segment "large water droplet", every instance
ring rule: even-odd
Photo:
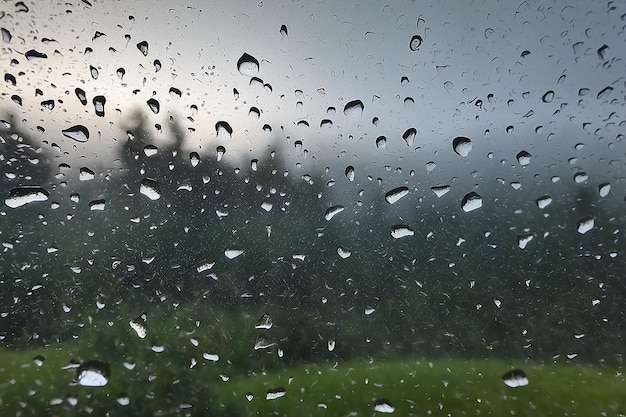
[[[255,325],[256,330],[257,329],[269,329],[273,326],[272,319],[269,313],[264,313]]]
[[[578,225],[577,230],[580,234],[584,234],[593,229],[594,227],[594,220],[592,217],[588,216],[583,218],[578,221]]]
[[[410,226],[406,225],[393,225],[391,229],[391,236],[396,239],[399,239],[404,237],[413,236],[415,232],[414,231]]]
[[[599,193],[601,197],[606,197],[609,193],[611,188],[611,184],[609,183],[604,183],[600,185],[599,184],[598,190],[599,188]]]
[[[81,142],[86,142],[89,138],[89,131],[85,126],[81,125],[76,125],[62,131],[62,134],[67,137],[76,141]]]
[[[523,371],[519,369],[515,369],[508,372],[504,374],[502,378],[505,385],[514,388],[528,385],[529,381],[526,375]]]
[[[525,166],[529,164],[530,164],[530,160],[531,156],[527,151],[521,150],[516,156],[518,162],[521,166]]]
[[[457,137],[453,139],[453,148],[455,152],[462,157],[467,157],[472,149],[472,142],[469,138],[465,137]]]
[[[389,204],[393,204],[405,196],[409,193],[409,191],[408,187],[404,186],[400,187],[398,187],[390,191],[385,194],[385,199]]]
[[[75,93],[81,104],[85,105],[87,104],[87,100],[85,91],[80,88],[76,88],[75,91]]]
[[[144,311],[140,316],[136,318],[129,321],[130,326],[137,334],[139,338],[145,338],[147,334],[147,313]]]
[[[147,56],[149,48],[148,43],[147,41],[142,41],[138,43],[136,45],[139,51],[145,56]]]
[[[267,390],[266,395],[266,400],[274,400],[278,398],[282,397],[286,394],[286,390],[282,387],[277,387],[279,388],[272,388]]]
[[[156,99],[152,98],[148,100],[147,103],[150,109],[154,114],[158,114],[160,110],[160,104]]]
[[[40,202],[48,200],[49,194],[46,190],[40,187],[36,186],[30,186],[28,187],[24,187],[14,188],[10,190],[9,196],[5,199],[5,203],[8,207],[12,208],[16,208],[33,202]]]
[[[95,96],[93,99],[93,103],[95,110],[96,115],[100,117],[104,117],[105,113],[104,107],[106,102],[106,98],[104,96],[100,95],[99,96]]]
[[[418,51],[423,41],[422,37],[419,35],[413,35],[411,39],[409,45],[411,51]]]
[[[346,178],[350,181],[354,181],[355,177],[355,170],[353,166],[347,166],[345,170],[345,174]]]
[[[551,90],[549,90],[542,96],[542,100],[544,103],[548,103],[552,102],[555,93]]]
[[[259,335],[255,342],[254,346],[254,350],[266,349],[271,347],[275,345],[276,343],[272,341],[266,336],[262,334],[260,335]]]
[[[334,216],[343,211],[344,211],[345,207],[341,205],[337,205],[331,207],[327,209],[324,215],[325,220],[330,221]]]
[[[552,198],[546,195],[544,196],[542,196],[536,199],[536,202],[537,206],[541,209],[543,209],[552,203]]]
[[[235,245],[231,245],[227,247],[226,247],[224,251],[224,255],[229,259],[233,259],[236,258],[244,253],[243,249]]]
[[[218,162],[221,161],[226,151],[225,147],[220,145],[216,148],[217,160]]]
[[[79,385],[96,387],[97,386],[104,386],[107,384],[110,377],[110,368],[108,364],[97,360],[92,360],[84,363],[77,368],[77,372],[76,381]]]
[[[431,191],[439,198],[441,198],[441,197],[449,192],[451,187],[448,185],[439,185],[431,187]]]
[[[352,252],[344,247],[340,246],[337,248],[337,252],[339,256],[343,259],[345,259],[351,256]]]
[[[360,119],[364,108],[364,106],[361,100],[354,100],[347,103],[344,107],[344,115],[350,120],[356,120]]]
[[[218,121],[215,125],[215,130],[218,138],[226,139],[230,139],[234,130],[231,127],[228,122],[222,121]]]
[[[461,208],[465,212],[469,212],[477,209],[482,207],[482,197],[475,192],[471,192],[466,194],[462,200]]]
[[[157,181],[151,178],[143,178],[140,184],[140,193],[147,197],[151,200],[157,200],[161,197],[161,193],[159,185]]]
[[[259,63],[257,59],[250,55],[246,53],[244,53],[237,62],[237,67],[239,71],[242,75],[251,76],[256,75],[259,71]]]
[[[385,398],[375,400],[374,409],[376,412],[385,413],[392,413],[396,410],[395,409],[389,400]]]

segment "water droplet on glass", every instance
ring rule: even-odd
[[[124,68],[122,67],[121,67],[117,69],[116,73],[121,82],[122,80],[123,82],[123,78],[126,72]]]
[[[275,345],[276,343],[272,341],[267,337],[265,335],[261,334],[262,335],[259,335],[255,342],[254,346],[254,350],[266,349],[271,347]]]
[[[231,127],[227,122],[223,121],[218,121],[215,126],[215,130],[218,138],[229,139],[231,138],[233,131]]]
[[[552,198],[546,195],[544,196],[542,196],[536,199],[536,205],[541,209],[543,209],[552,203]]]
[[[25,54],[26,59],[29,60],[36,58],[46,59],[47,57],[48,56],[44,53],[42,53],[33,49],[29,49]]]
[[[43,356],[39,355],[38,355],[34,357],[33,360],[36,366],[40,367],[43,366],[45,359]]]
[[[604,183],[600,185],[599,186],[599,193],[601,197],[606,197],[609,193],[611,188],[611,184],[609,183]]]
[[[533,235],[527,235],[523,236],[518,236],[518,245],[520,249],[525,249],[527,245],[534,237]]]
[[[335,349],[336,343],[334,339],[329,339],[327,342],[327,348],[329,352],[331,352]]]
[[[150,109],[154,114],[158,114],[160,110],[160,104],[156,99],[152,98],[148,100],[147,103]]]
[[[87,100],[85,91],[79,88],[75,88],[75,93],[81,104],[85,105],[87,104]]]
[[[449,192],[451,187],[448,185],[439,185],[431,187],[431,191],[439,198],[441,198],[441,197]]]
[[[161,70],[162,66],[160,60],[156,59],[155,61],[154,59],[153,65],[155,69],[155,72],[159,72]]]
[[[218,162],[221,161],[226,151],[225,147],[220,145],[216,149],[217,160]]]
[[[410,41],[409,46],[411,51],[418,51],[423,41],[422,37],[419,35],[413,35]]]
[[[190,155],[190,162],[192,166],[192,167],[196,167],[199,163],[200,161],[200,157],[198,153],[196,152],[191,152]]]
[[[415,233],[413,229],[410,226],[406,225],[393,225],[391,228],[391,236],[396,239],[399,239],[404,237],[413,236]]]
[[[341,205],[337,205],[331,207],[326,210],[324,216],[325,220],[330,221],[334,216],[343,211],[344,211],[345,207]]]
[[[271,317],[268,313],[264,313],[259,319],[255,325],[256,330],[257,329],[270,329],[273,325],[273,323]]]
[[[226,247],[224,251],[224,255],[229,259],[233,259],[236,258],[244,253],[243,249],[235,245],[231,245],[227,247]]]
[[[108,364],[98,360],[91,360],[80,365],[77,370],[76,382],[82,386],[90,386],[94,387],[99,386],[103,386],[107,384],[110,377],[110,368]]]
[[[130,326],[137,334],[139,338],[145,338],[147,334],[147,313],[144,311],[140,316],[136,318],[129,321]]]
[[[364,108],[362,101],[358,100],[354,100],[347,103],[344,107],[344,115],[350,120],[356,120],[360,119]]]
[[[452,144],[455,153],[462,157],[467,157],[472,149],[472,142],[469,138],[465,137],[455,137]]]
[[[89,209],[92,211],[102,211],[105,209],[105,205],[106,203],[104,199],[96,199],[98,200],[93,200],[89,202]]]
[[[376,140],[376,147],[379,149],[386,149],[386,137],[384,136],[379,136]]]
[[[250,55],[246,53],[244,53],[237,62],[237,66],[238,70],[242,75],[251,76],[256,75],[259,71],[259,63],[257,59]]]
[[[288,30],[286,26],[286,25],[282,24],[280,28],[280,32],[281,36],[285,37],[288,36]]]
[[[461,208],[465,212],[469,212],[477,209],[482,207],[482,197],[475,192],[471,192],[466,194],[462,200]]]
[[[607,86],[599,92],[598,91],[597,98],[597,99],[601,99],[608,95],[613,91],[613,87]]]
[[[49,192],[40,187],[34,186],[24,187],[14,188],[10,190],[9,195],[5,200],[6,205],[11,208],[17,208],[33,202],[40,202],[47,201],[49,197]]]
[[[577,231],[581,234],[585,234],[586,233],[594,228],[594,218],[593,218],[589,216],[583,218],[578,221]]]
[[[409,191],[408,187],[404,186],[400,187],[398,187],[390,191],[385,194],[385,199],[389,204],[393,204],[398,201],[409,193]]]
[[[504,374],[502,378],[505,385],[513,388],[525,386],[529,383],[528,379],[526,375],[523,371],[519,369],[515,369],[508,372]]]
[[[124,406],[126,406],[130,404],[130,398],[125,394],[120,394],[117,399],[118,404]]]
[[[93,103],[95,110],[96,115],[100,117],[104,117],[105,113],[104,108],[106,102],[106,98],[104,96],[98,95],[100,96],[95,96],[93,99]]]
[[[157,200],[161,197],[161,193],[159,185],[157,181],[151,178],[143,178],[140,184],[140,193],[147,197],[151,200]]]
[[[548,103],[552,102],[555,93],[551,90],[549,90],[542,96],[542,100],[544,103]]]
[[[79,179],[80,181],[84,181],[93,180],[95,177],[95,172],[90,169],[87,167],[81,167],[79,171]]]
[[[90,66],[90,73],[92,77],[94,80],[98,78],[99,74],[99,73],[98,69],[92,66]]]
[[[518,162],[521,166],[525,166],[529,164],[530,164],[530,160],[531,156],[528,152],[523,150],[519,152],[516,156]]]
[[[272,388],[267,390],[266,395],[266,400],[274,400],[278,398],[283,397],[286,393],[285,389],[281,387],[277,387],[279,388]]]
[[[0,30],[2,39],[4,43],[10,43],[12,38],[10,31],[5,28],[1,28]]]
[[[85,126],[81,125],[76,125],[69,128],[61,131],[63,135],[78,142],[86,142],[89,138],[89,131]]]
[[[413,146],[414,141],[417,134],[417,130],[414,128],[409,128],[404,132],[403,136],[402,136],[408,146]]]
[[[355,170],[353,166],[347,166],[345,170],[345,174],[346,178],[350,181],[354,181],[355,177]]]
[[[375,400],[374,409],[376,412],[385,413],[392,413],[396,410],[395,409],[389,400],[385,398]]]
[[[351,256],[352,252],[349,250],[341,246],[340,245],[337,249],[337,252],[339,256],[343,259],[345,259]]]
[[[577,183],[582,183],[588,180],[589,177],[588,176],[585,172],[579,172],[574,175],[574,181]]]
[[[138,43],[136,45],[139,51],[145,56],[147,56],[149,47],[148,46],[148,42],[146,41],[142,41]]]

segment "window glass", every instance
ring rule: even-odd
[[[626,6],[620,1],[532,2],[379,2],[237,1],[225,3],[69,0],[65,1],[4,1],[0,7],[2,89],[0,98],[0,414],[8,416],[70,415],[329,415],[621,415],[626,412],[623,370],[624,316],[624,232],[626,228],[625,67]]]

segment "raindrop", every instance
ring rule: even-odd
[[[139,51],[145,56],[147,56],[149,47],[148,46],[148,42],[146,41],[142,41],[138,43],[136,45]]]
[[[138,337],[142,339],[146,337],[147,333],[147,313],[144,311],[140,316],[129,321],[130,327],[137,333]]]
[[[413,35],[411,39],[409,45],[411,51],[418,51],[423,41],[422,37],[419,35]]]
[[[5,28],[0,28],[1,35],[3,42],[8,43],[10,43],[12,38],[10,31]]]
[[[98,78],[99,74],[98,69],[92,66],[90,66],[90,73],[92,77],[94,80]]]
[[[281,36],[285,37],[288,36],[288,30],[286,26],[286,25],[282,24],[280,28],[280,32]]]
[[[613,87],[609,86],[607,86],[599,92],[598,91],[597,98],[598,99],[599,99],[603,98],[608,95],[613,91]]]
[[[441,198],[441,197],[449,192],[451,187],[448,185],[439,185],[431,187],[431,191],[439,198]]]
[[[255,325],[256,330],[257,329],[270,329],[273,325],[272,320],[270,315],[266,311],[257,322]]]
[[[275,345],[276,343],[272,341],[269,340],[269,338],[262,334],[260,335],[259,335],[255,342],[254,346],[254,350],[266,349],[271,347]]]
[[[385,413],[392,413],[396,410],[395,409],[389,400],[385,398],[375,400],[374,409],[376,412]]]
[[[550,90],[549,90],[542,96],[542,100],[544,103],[548,103],[552,102],[553,99],[555,94],[554,91]]]
[[[65,136],[78,142],[86,142],[89,138],[89,131],[85,126],[81,125],[76,125],[62,131],[62,134]]]
[[[48,56],[44,53],[39,52],[33,49],[30,50],[28,50],[25,54],[26,59],[29,60],[35,58],[40,58],[44,59]]]
[[[200,161],[200,157],[198,153],[196,152],[191,152],[189,158],[190,156],[190,162],[192,166],[192,167],[196,167],[199,163]]]
[[[525,249],[527,245],[534,237],[533,235],[527,235],[523,236],[519,236],[517,237],[519,249]]]
[[[245,395],[245,397],[249,402],[253,400],[254,399],[254,395],[250,392],[247,392]]]
[[[502,378],[505,385],[514,388],[528,385],[529,381],[525,373],[522,370],[516,369],[508,372],[504,374]]]
[[[414,128],[409,128],[404,132],[403,136],[402,136],[408,147],[413,146],[414,140],[417,134],[417,130]]]
[[[337,252],[339,256],[343,259],[345,259],[351,256],[352,252],[349,250],[341,246],[340,245],[337,249]]]
[[[284,396],[286,393],[285,389],[281,387],[277,387],[279,388],[272,388],[267,390],[266,395],[266,400],[273,400]]]
[[[324,216],[325,220],[329,221],[336,215],[341,212],[345,210],[344,206],[340,205],[336,205],[331,207],[326,210]]]
[[[327,348],[329,352],[331,352],[335,349],[336,345],[336,343],[334,339],[329,339],[327,342]]]
[[[350,120],[357,120],[361,117],[364,107],[363,103],[359,100],[354,100],[347,103],[344,107],[344,115]]]
[[[227,122],[223,121],[218,121],[215,125],[215,130],[218,138],[225,138],[230,139],[234,130],[231,127]]]
[[[156,59],[155,61],[154,59],[153,65],[155,69],[155,72],[159,72],[161,70],[162,66],[160,60]]]
[[[105,200],[103,199],[96,199],[98,200],[93,200],[89,202],[89,209],[92,211],[103,211],[105,208]]]
[[[462,157],[467,157],[472,149],[472,142],[469,138],[465,137],[455,137],[452,144],[455,153]]]
[[[238,257],[244,253],[244,250],[239,247],[235,245],[230,245],[224,249],[224,255],[229,259],[233,259]]]
[[[121,82],[122,80],[123,82],[123,78],[126,72],[124,68],[122,67],[121,67],[117,69],[116,73]]]
[[[399,239],[404,237],[413,236],[415,232],[414,231],[410,226],[406,225],[393,225],[391,228],[391,236],[396,239]]]
[[[143,150],[145,155],[148,157],[151,157],[157,154],[158,152],[158,148],[154,145],[149,144],[151,145],[146,145]]]
[[[104,96],[100,95],[93,98],[93,102],[95,110],[96,115],[100,117],[104,117],[105,113],[104,108],[106,102],[106,98]]]
[[[379,136],[376,140],[376,147],[379,149],[386,149],[386,137],[384,136]]]
[[[91,180],[95,178],[95,172],[87,167],[81,167],[79,171],[79,180],[82,181],[86,181]]]
[[[552,198],[546,195],[536,199],[536,205],[541,209],[543,209],[552,203]]]
[[[82,386],[90,386],[94,387],[99,386],[103,386],[107,384],[110,377],[110,368],[108,364],[97,360],[91,360],[80,365],[77,370],[76,382]]]
[[[34,357],[33,360],[36,366],[40,367],[43,366],[45,359],[43,356],[39,355],[38,355]]]
[[[322,119],[320,123],[320,128],[328,128],[332,127],[333,123],[332,120],[328,119]]]
[[[251,107],[249,111],[248,115],[251,116],[258,118],[260,117],[260,111],[259,109],[255,107]]]
[[[521,166],[525,166],[529,164],[530,164],[530,160],[531,156],[527,151],[523,150],[516,155],[516,157],[518,162]]]
[[[585,172],[579,172],[574,175],[574,181],[577,183],[582,183],[588,180],[589,177],[588,176]]]
[[[147,197],[151,200],[157,200],[161,197],[161,193],[159,185],[157,181],[151,178],[143,178],[140,184],[140,193]]]
[[[354,181],[355,177],[355,170],[353,166],[347,166],[345,170],[345,174],[346,178],[350,181]]]
[[[160,104],[156,99],[152,98],[148,100],[147,103],[150,109],[154,114],[158,114],[160,110]]]
[[[259,63],[257,59],[250,55],[246,53],[244,53],[237,62],[237,66],[238,70],[242,75],[251,76],[256,75],[259,71]]]
[[[594,228],[594,220],[592,217],[588,216],[583,218],[578,221],[577,231],[581,234],[585,234],[586,233]]]
[[[463,197],[461,207],[464,212],[469,212],[478,209],[482,207],[482,197],[474,192],[470,192]]]
[[[221,161],[226,151],[225,147],[220,145],[216,149],[217,156],[217,160],[218,162]]]
[[[173,98],[180,98],[182,95],[182,93],[180,89],[173,87],[172,86],[169,90],[170,96]]]
[[[394,204],[409,193],[409,191],[408,187],[404,186],[400,187],[398,187],[390,191],[385,194],[385,200],[390,204]]]
[[[45,100],[40,103],[42,107],[46,108],[49,110],[53,110],[55,106],[55,104],[54,100]]]
[[[120,394],[117,399],[118,404],[124,406],[126,406],[130,404],[130,398],[125,394]]]
[[[402,76],[401,79],[401,86],[404,86],[408,84],[409,82],[409,78],[406,76]]]
[[[75,93],[81,104],[85,105],[87,104],[87,100],[85,91],[80,88],[76,88],[75,91]]]
[[[599,193],[601,197],[606,197],[609,193],[611,188],[611,184],[609,183],[604,183],[600,185],[599,186]]]

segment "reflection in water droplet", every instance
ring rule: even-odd
[[[379,136],[376,140],[376,147],[379,149],[386,149],[386,137],[384,136]]]
[[[98,78],[99,74],[99,73],[98,69],[92,66],[90,66],[90,73],[92,77],[94,80]]]
[[[525,386],[529,383],[528,379],[526,375],[523,371],[519,369],[515,369],[508,372],[504,374],[502,378],[504,383],[508,386],[513,388]]]
[[[343,211],[344,211],[345,207],[341,205],[337,205],[331,207],[327,209],[324,215],[325,220],[330,221],[334,216]]]
[[[586,233],[594,228],[594,218],[593,218],[589,216],[583,218],[578,221],[578,225],[577,230],[580,234],[584,234]]]
[[[353,166],[347,166],[345,170],[345,174],[346,178],[350,181],[354,181],[355,177],[355,170]]]
[[[87,104],[87,100],[85,91],[79,88],[75,88],[75,93],[81,104],[85,105]]]
[[[191,152],[190,155],[190,162],[192,166],[192,167],[196,167],[199,163],[200,161],[200,157],[198,153],[196,152]]]
[[[108,364],[97,360],[92,360],[84,363],[77,368],[77,372],[76,381],[79,385],[96,387],[97,386],[103,386],[107,384],[110,377],[110,368]]]
[[[40,202],[47,201],[49,197],[49,193],[44,189],[40,187],[34,186],[24,187],[14,188],[10,190],[9,195],[5,200],[6,205],[11,208],[16,208],[34,202]]]
[[[408,187],[404,186],[400,187],[398,187],[390,191],[385,194],[385,199],[389,204],[393,204],[398,201],[409,193],[409,191]]]
[[[409,128],[404,132],[403,137],[408,147],[409,146],[413,146],[415,138],[417,134],[417,130],[414,128]]]
[[[529,164],[530,164],[530,160],[531,156],[528,152],[523,150],[519,152],[516,156],[518,162],[521,166],[525,166]]]
[[[466,194],[462,200],[461,208],[465,212],[469,212],[477,209],[482,207],[482,197],[475,192],[471,192]]]
[[[257,59],[250,55],[246,53],[244,53],[237,62],[237,66],[238,70],[242,75],[251,76],[256,75],[259,71],[259,63]]]
[[[404,237],[413,236],[415,232],[414,231],[410,226],[406,225],[393,225],[391,229],[391,236],[396,239],[399,239]]]
[[[354,100],[347,103],[344,107],[344,113],[346,117],[350,120],[356,120],[360,119],[364,108],[364,106],[361,100]]]
[[[455,153],[462,157],[467,157],[472,149],[472,142],[469,138],[465,137],[455,137],[452,144]]]
[[[89,138],[89,131],[85,126],[81,125],[76,125],[62,131],[62,134],[65,136],[78,142],[86,142]]]
[[[103,211],[105,208],[105,200],[103,199],[96,199],[98,200],[93,200],[89,202],[89,207],[91,211]]]
[[[157,200],[161,197],[161,193],[159,185],[157,181],[151,178],[143,178],[140,184],[140,193],[147,197],[151,200]]]
[[[417,51],[420,47],[423,41],[422,37],[419,35],[413,35],[410,41],[409,46],[411,51]]]

